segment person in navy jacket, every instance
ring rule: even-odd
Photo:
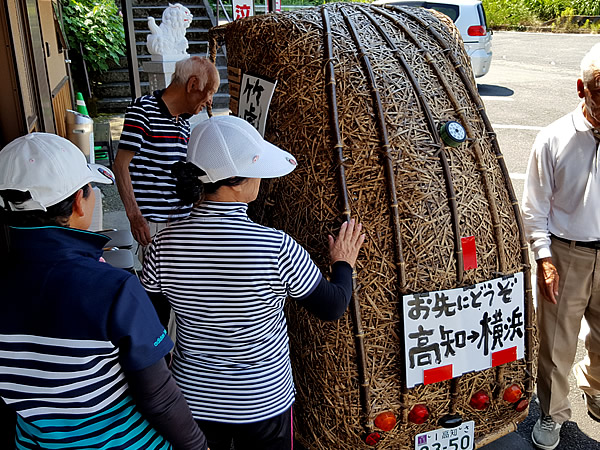
[[[163,359],[173,346],[158,318],[146,293],[134,275],[99,261],[108,237],[86,231],[90,225],[95,199],[90,183],[113,183],[112,173],[102,166],[88,166],[83,153],[69,141],[53,134],[33,133],[17,139],[0,151],[0,282],[2,286],[2,313],[0,317],[0,397],[6,406],[16,412],[15,446],[19,448],[206,449],[206,441]]]

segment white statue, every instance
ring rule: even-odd
[[[187,56],[188,41],[185,37],[186,29],[190,26],[193,16],[187,8],[178,3],[176,4],[170,4],[163,12],[160,26],[157,25],[153,17],[148,17],[148,25],[151,33],[147,36],[147,47],[149,52],[152,56],[152,60],[161,60],[170,59],[177,60]],[[165,56],[170,57],[174,58],[165,58]]]

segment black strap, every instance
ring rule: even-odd
[[[571,245],[571,243],[575,243],[575,246],[593,249],[598,250],[600,250],[600,241],[577,241],[571,240],[557,236],[553,234],[551,236],[555,239],[564,243]]]
[[[2,230],[0,230],[0,267],[6,267],[9,261],[10,243],[10,231],[8,225],[2,223]]]

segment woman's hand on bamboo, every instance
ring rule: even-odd
[[[343,223],[336,239],[332,235],[328,235],[330,259],[332,264],[338,261],[345,261],[354,267],[361,247],[365,239],[365,234],[361,233],[362,229],[362,224],[356,223],[355,219],[349,219],[351,221]]]

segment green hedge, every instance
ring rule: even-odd
[[[521,26],[539,25],[544,22],[556,19],[562,16],[579,15],[600,15],[600,1],[596,0],[482,0],[485,8],[489,26],[493,27],[502,25]]]

